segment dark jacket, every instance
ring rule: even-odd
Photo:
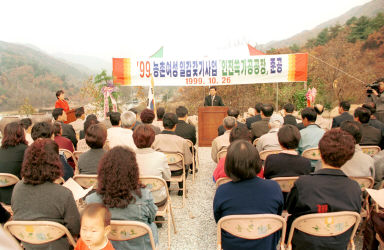
[[[271,117],[266,117],[268,118],[263,118],[262,120],[252,123],[251,129],[253,140],[260,137],[261,136],[267,133],[268,133],[269,129],[268,125],[270,118]]]
[[[340,127],[340,124],[344,121],[348,120],[353,121],[353,116],[351,115],[346,111],[347,112],[344,112],[338,116],[334,117],[333,120],[332,124],[332,128]]]
[[[223,125],[220,125],[218,128],[218,136],[219,136],[223,135],[226,130],[225,129]],[[237,126],[240,127],[245,127],[246,129],[246,125],[244,123],[238,122],[237,121]]]
[[[382,139],[382,135],[381,130],[371,126],[367,123],[368,124],[362,124],[363,129],[362,130],[362,138],[360,142],[360,145],[380,145],[381,139]]]
[[[297,122],[295,117],[292,115],[289,114],[285,116],[284,119],[284,125],[290,124],[291,125],[297,126]]]
[[[288,177],[304,175],[309,174],[311,170],[311,164],[310,160],[303,157],[299,155],[295,155],[283,153],[275,154],[270,155],[266,158],[264,170],[264,177],[267,179],[278,177]]]
[[[287,210],[292,215],[288,217],[287,230],[287,236],[293,220],[303,215],[315,213],[335,212],[344,211],[352,211],[360,213],[361,207],[361,192],[359,184],[355,181],[350,179],[340,169],[320,169],[314,173],[302,176],[296,181],[288,196],[287,203]],[[348,244],[352,228],[339,236],[329,237],[315,237],[296,230],[293,237],[292,243],[293,249],[309,249],[313,250],[324,249],[334,250],[345,249]]]
[[[194,126],[190,124],[189,124],[182,120],[178,120],[178,124],[176,126],[175,134],[185,139],[191,140],[194,145],[195,145],[196,141],[196,130]]]
[[[70,139],[76,150],[77,144],[77,140],[75,131],[72,125],[63,123],[64,122],[60,122],[62,127],[62,136],[67,138]]]
[[[262,119],[260,114],[253,116],[246,119],[246,124],[249,130],[250,129],[251,129],[252,122],[253,123],[257,121],[260,121]]]
[[[224,104],[220,96],[215,95],[213,102],[213,105],[212,103],[212,99],[211,95],[209,95],[205,97],[204,106],[224,106]]]

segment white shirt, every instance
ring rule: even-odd
[[[129,129],[118,127],[112,127],[107,130],[107,138],[109,142],[109,148],[111,149],[116,146],[127,146],[131,148],[132,150],[136,151],[136,146],[134,143],[132,135],[133,133],[131,129]]]

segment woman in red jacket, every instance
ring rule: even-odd
[[[61,108],[67,113],[69,110],[69,106],[66,100],[65,99],[65,95],[63,90],[60,90],[56,92],[56,94],[57,100],[55,104],[55,108]]]

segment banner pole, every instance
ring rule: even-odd
[[[278,105],[279,97],[279,84],[277,81],[276,86],[276,111],[280,110],[279,109]]]

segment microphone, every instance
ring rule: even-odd
[[[64,100],[69,101],[69,98],[65,97]]]

